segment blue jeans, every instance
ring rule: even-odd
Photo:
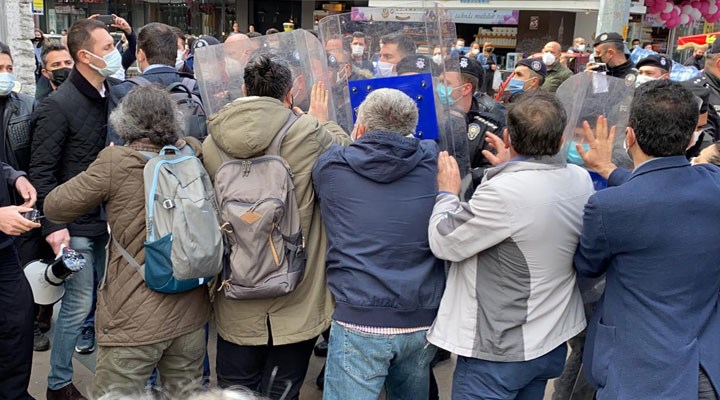
[[[564,368],[567,351],[567,347],[564,343],[552,351],[538,358],[532,360],[519,362],[495,362],[459,356],[453,378],[452,400],[480,399],[485,400],[543,400],[545,389],[548,380],[560,376]]]
[[[58,390],[72,383],[73,369],[72,360],[76,345],[81,329],[92,307],[95,272],[101,282],[105,271],[107,235],[95,237],[71,237],[70,247],[83,255],[87,262],[85,268],[69,277],[65,282],[65,293],[63,297],[54,332],[50,361],[50,371],[48,377],[48,387],[52,390]]]
[[[374,335],[346,328],[334,321],[331,328],[325,376],[323,400],[374,400],[378,398],[384,385],[386,392],[386,399],[391,400],[401,399],[414,400],[428,399],[429,389],[429,365],[437,349],[426,341],[426,331],[395,335]]]

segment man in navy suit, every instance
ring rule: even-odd
[[[685,152],[692,139],[698,118],[697,104],[691,92],[672,81],[654,81],[638,87],[632,105],[624,144],[636,167],[632,173],[616,168],[608,161],[600,166],[580,148],[587,165],[608,177],[611,187],[593,195],[586,206],[583,231],[574,261],[578,274],[591,278],[606,274],[606,289],[589,325],[584,358],[584,366],[588,380],[598,389],[597,400],[716,399],[720,380],[720,246],[716,243],[720,233],[720,210],[715,201],[720,195],[720,168],[707,164],[692,166],[685,158]],[[605,120],[598,126],[598,140],[590,142],[590,153],[608,153],[614,132],[608,135]]]

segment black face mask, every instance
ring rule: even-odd
[[[696,55],[694,56],[696,60],[699,60],[703,59],[704,55]]]
[[[59,86],[66,80],[72,70],[71,68],[61,68],[51,71],[50,70],[51,80],[51,81],[54,85]]]
[[[32,39],[32,42],[35,43],[39,43],[42,39],[43,38],[38,38],[36,37]]]

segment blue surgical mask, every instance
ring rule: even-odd
[[[436,90],[437,94],[438,94],[440,103],[446,105],[451,106],[455,105],[456,101],[452,96],[452,92],[458,88],[452,88],[438,82]]]
[[[0,74],[0,96],[7,96],[11,92],[14,87],[15,83],[15,75],[5,72]]]
[[[508,90],[510,91],[511,95],[515,95],[524,92],[525,81],[516,78],[512,78],[508,86]]]
[[[122,66],[122,57],[117,49],[113,49],[111,52],[102,57],[96,55],[86,50],[88,54],[100,59],[105,63],[105,67],[100,68],[91,64],[89,66],[99,72],[102,76],[106,78],[115,74]]]
[[[570,163],[581,166],[585,164],[579,152],[577,151],[576,146],[577,143],[574,141],[568,141],[568,150],[567,161]],[[581,144],[583,150],[588,151],[590,148],[589,144]]]

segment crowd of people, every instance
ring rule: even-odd
[[[491,43],[436,47],[424,52],[401,31],[380,37],[377,60],[370,59],[370,40],[362,31],[322,39],[333,80],[314,82],[307,103],[298,103],[293,68],[270,52],[258,52],[244,64],[242,95],[211,116],[202,113],[202,96],[194,74],[196,48],[224,45],[208,35],[189,41],[179,29],[160,23],[149,23],[137,31],[119,16],[112,23],[127,37],[123,55],[104,23],[93,17],[73,23],[63,43],[42,43],[38,80],[46,79],[49,91],[34,98],[14,92],[13,54],[0,42],[0,156],[5,184],[0,191],[0,399],[27,399],[33,351],[51,350],[47,400],[146,396],[154,388],[170,398],[242,398],[298,399],[313,351],[328,353],[319,382],[325,399],[406,399],[440,398],[432,366],[456,354],[452,399],[543,399],[548,381],[557,377],[553,399],[717,399],[720,391],[720,273],[716,197],[720,192],[720,42],[706,50],[703,78],[680,83],[669,80],[671,58],[654,54],[633,65],[619,33],[598,34],[586,73],[620,78],[635,91],[624,133],[597,114],[583,124],[576,146],[569,150],[564,136],[570,115],[555,93],[572,75],[558,42],[548,42],[535,57],[522,59],[494,98],[492,77],[499,64]],[[432,73],[438,104],[446,108],[439,140],[420,140],[414,136],[420,115],[415,99],[394,88],[375,89],[360,103],[351,132],[332,117],[332,91],[354,79],[411,75]],[[69,247],[83,255],[86,266],[66,279],[51,342],[47,339],[53,307],[37,305],[21,267],[36,259],[52,260]],[[223,233],[216,256],[223,259],[222,272],[179,279],[175,251],[195,233]],[[91,389],[84,395],[73,383],[73,353],[96,351],[96,369]],[[173,232],[160,251],[152,233],[172,210],[181,210],[198,232]],[[167,248],[172,288],[153,286],[160,253]],[[217,331],[216,390],[209,390],[208,334]],[[617,164],[616,134],[632,164],[631,171]],[[184,193],[199,182],[201,190],[191,198],[151,196],[147,193]],[[589,170],[606,179],[608,188],[595,191]],[[254,40],[235,28],[225,43]],[[201,162],[201,168],[175,170],[186,160]],[[125,79],[125,69],[136,63],[140,76]],[[585,39],[577,38],[572,48],[585,53]],[[177,186],[157,185],[159,173]],[[179,110],[177,87],[182,88],[184,109]],[[207,201],[211,209],[192,208]]]

